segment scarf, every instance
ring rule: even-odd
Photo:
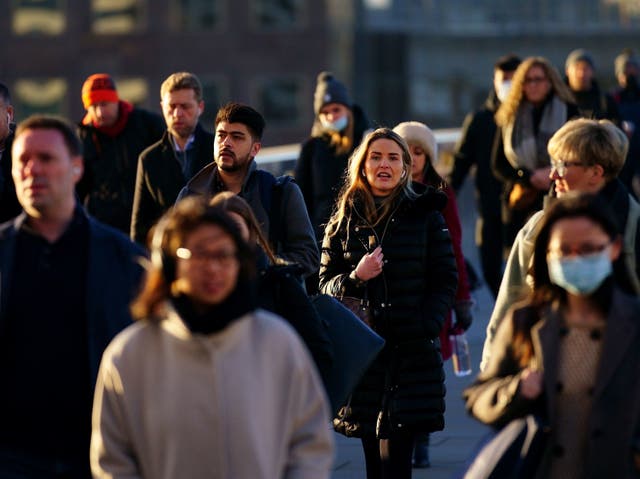
[[[550,165],[550,161],[547,150],[547,144],[551,136],[567,121],[567,105],[555,95],[550,100],[544,104],[537,135],[535,131],[533,116],[534,112],[534,105],[524,100],[519,107],[514,120],[505,126],[502,131],[505,157],[515,169],[525,169],[530,171]]]
[[[82,123],[84,125],[90,125],[97,129],[100,132],[112,138],[116,137],[123,131],[134,108],[132,104],[121,99],[119,102],[119,115],[115,124],[108,127],[103,127],[95,125],[91,116],[88,112],[83,118]]]
[[[237,286],[229,296],[221,303],[217,305],[213,305],[203,313],[196,311],[190,299],[183,295],[178,296],[171,299],[172,304],[180,316],[191,332],[203,334],[212,334],[221,331],[234,321],[247,313],[256,309],[256,292],[254,283],[249,281],[238,280]]]

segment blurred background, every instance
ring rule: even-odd
[[[377,125],[392,125],[407,119],[424,121],[433,128],[459,127],[466,113],[480,105],[490,90],[494,59],[506,53],[546,56],[563,72],[565,57],[575,47],[590,50],[596,63],[596,76],[604,92],[615,86],[613,59],[624,48],[640,48],[640,0],[190,0],[6,0],[0,20],[0,79],[11,89],[17,122],[34,112],[58,113],[78,122],[83,116],[80,92],[85,77],[101,71],[113,75],[122,98],[159,113],[159,84],[172,72],[186,70],[197,74],[204,83],[206,107],[203,124],[210,131],[217,107],[230,99],[249,103],[264,114],[268,124],[263,144],[267,146],[301,141],[308,136],[313,119],[312,99],[317,73],[328,68],[349,87],[354,97]]]

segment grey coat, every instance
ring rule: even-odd
[[[591,413],[589,419],[589,434],[584,477],[589,478],[613,477],[618,478],[640,477],[640,472],[633,466],[633,451],[640,452],[640,325],[640,300],[615,289],[611,309],[607,317],[601,356],[593,392]],[[534,401],[520,397],[518,390],[522,368],[518,365],[511,346],[515,331],[521,328],[532,308],[525,307],[515,308],[509,318],[500,325],[498,333],[492,346],[492,354],[486,369],[464,393],[468,412],[482,422],[494,426],[501,426],[513,419],[534,412],[542,412],[546,414],[550,424],[554,424],[556,417],[555,403],[556,399],[559,343],[561,323],[558,305],[551,305],[542,311],[540,320],[530,328],[534,351],[534,359],[544,372],[544,390],[542,396]],[[545,461],[552,461],[553,429],[552,435]]]

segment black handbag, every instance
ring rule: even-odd
[[[476,453],[463,471],[457,477],[461,479],[529,479],[535,476],[543,456],[550,434],[550,430],[546,423],[537,416],[529,415],[521,418],[515,419],[499,430],[492,432],[481,441]]]
[[[377,334],[352,312],[335,298],[324,293],[311,297],[312,303],[321,317],[326,321],[333,351],[333,362],[332,367],[326,377],[326,388],[331,404],[332,411],[334,415],[346,402],[367,369],[384,346],[384,339]]]

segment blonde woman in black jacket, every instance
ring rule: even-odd
[[[335,429],[346,436],[362,438],[368,478],[410,478],[413,441],[416,433],[440,430],[444,428],[444,376],[438,336],[446,315],[453,304],[457,285],[457,274],[449,233],[440,211],[446,202],[446,196],[429,187],[411,182],[411,158],[405,141],[390,129],[380,128],[368,134],[350,159],[348,177],[324,236],[320,273],[320,290],[333,296],[358,298],[371,311],[370,324],[386,341],[386,345],[334,421]]]

